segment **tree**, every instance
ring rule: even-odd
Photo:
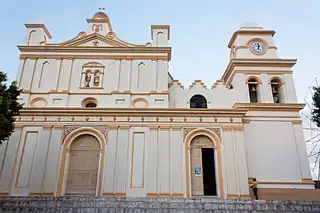
[[[17,102],[17,98],[22,90],[19,90],[16,85],[16,82],[12,82],[9,86],[6,83],[7,79],[7,75],[4,73],[0,71],[0,144],[1,144],[6,140],[7,140],[14,130],[14,127],[15,117],[19,115],[19,111],[22,109],[22,105]]]
[[[315,86],[313,87],[314,93],[312,98],[313,100],[313,108],[311,113],[312,115],[312,121],[314,121],[319,128],[320,126],[320,86]]]

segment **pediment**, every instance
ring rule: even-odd
[[[95,33],[93,34],[88,35],[72,40],[71,40],[62,44],[62,46],[75,47],[86,47],[84,46],[91,47],[96,47],[94,46],[101,47],[130,47],[130,45],[125,44],[114,39],[111,39],[105,36]]]

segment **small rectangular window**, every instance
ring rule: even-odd
[[[162,104],[164,101],[164,99],[156,99],[154,100],[155,104]]]
[[[126,100],[127,99],[116,99],[116,104],[124,104]]]
[[[54,98],[53,101],[53,105],[60,106],[62,105],[63,101],[63,99],[58,98]]]

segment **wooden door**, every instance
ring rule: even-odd
[[[191,162],[191,169],[190,167],[191,173],[191,195],[194,196],[203,196],[204,194],[204,182],[203,177],[204,173],[203,172],[204,167],[203,169],[202,149],[205,148],[209,148],[213,149],[213,144],[211,140],[211,139],[206,136],[196,136],[196,137],[192,139],[190,146],[191,146],[190,152]],[[195,174],[195,169],[200,169],[200,174]]]
[[[99,144],[97,140],[94,136],[88,135],[84,135],[76,139],[71,145],[69,163],[68,171],[67,180],[66,194],[90,194],[94,195],[96,191],[97,180],[99,159]]]

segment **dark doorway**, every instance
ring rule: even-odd
[[[203,178],[203,183],[204,195],[218,196],[217,195],[216,185],[215,170],[215,164],[214,149],[210,148],[202,148],[202,158]]]

